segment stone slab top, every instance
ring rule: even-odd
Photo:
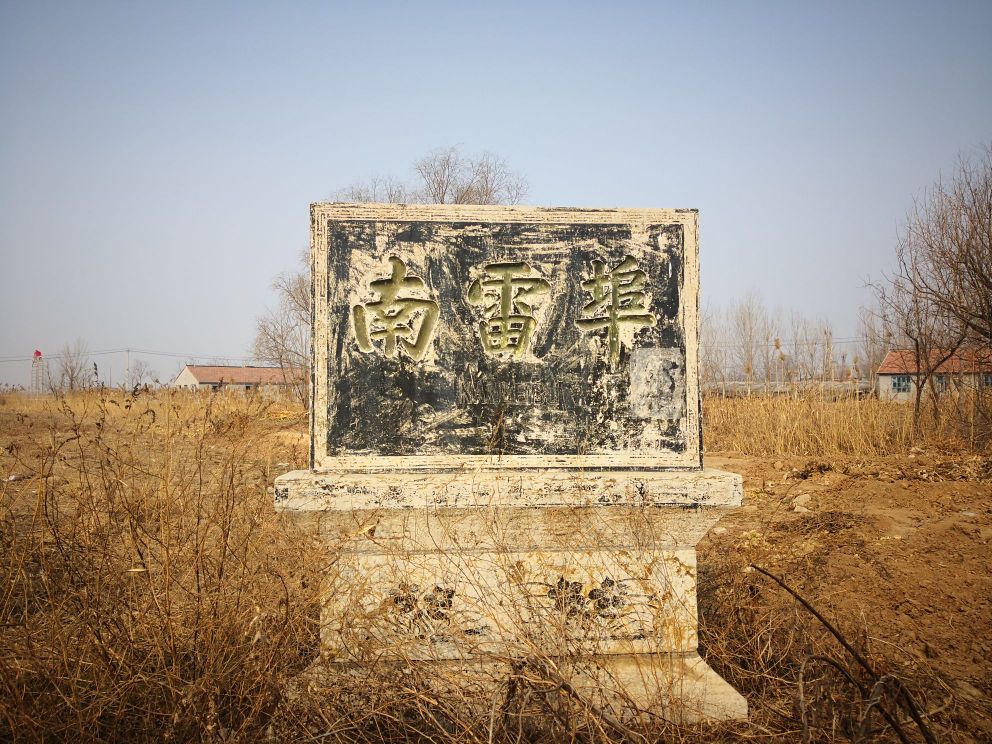
[[[375,474],[334,471],[326,472],[294,471],[278,477],[275,482],[275,507],[282,511],[365,510],[395,509],[556,508],[608,507],[737,508],[743,501],[743,478],[737,474],[708,468],[697,471],[508,471],[463,471],[444,474],[409,472],[386,472]]]
[[[625,208],[557,207],[517,205],[425,204],[327,202],[315,202],[310,205],[312,219],[399,221],[459,221],[540,223],[561,219],[577,223],[628,223],[662,221],[676,219],[680,215],[698,215],[699,210],[695,208]]]
[[[314,372],[311,407],[311,469],[365,472],[387,469],[440,473],[490,466],[510,470],[600,468],[652,469],[701,467],[698,367],[698,212],[691,209],[597,209],[459,205],[403,205],[320,203],[311,205]]]

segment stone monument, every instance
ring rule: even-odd
[[[496,665],[538,654],[568,660],[572,685],[612,705],[650,708],[686,719],[747,717],[747,703],[697,654],[696,543],[723,514],[742,503],[741,476],[702,468],[698,348],[698,211],[658,209],[577,209],[451,205],[328,204],[312,205],[313,362],[310,467],[276,479],[276,509],[319,514],[320,530],[341,547],[335,574],[325,585],[320,635],[324,652],[342,665],[381,657],[441,664]]]

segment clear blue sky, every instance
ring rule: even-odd
[[[283,3],[7,2],[0,3],[0,358],[51,352],[81,336],[93,350],[128,346],[240,358],[250,350],[256,316],[274,299],[268,285],[275,273],[294,268],[308,237],[308,204],[373,173],[408,177],[410,162],[434,148],[458,143],[466,152],[493,151],[529,177],[531,204],[700,208],[704,302],[721,304],[755,290],[768,304],[832,319],[837,336],[853,334],[865,278],[889,266],[899,226],[914,194],[992,137],[992,2],[795,3]],[[28,382],[28,364],[0,362],[0,382]],[[176,372],[180,359],[148,358],[163,376]],[[116,381],[123,375],[123,360],[107,357]]]

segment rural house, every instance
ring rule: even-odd
[[[936,367],[932,380],[936,393],[943,393],[950,385],[977,390],[992,391],[992,348],[967,348],[960,350]],[[915,396],[916,379],[919,373],[916,356],[912,350],[903,349],[888,351],[877,373],[878,395],[881,400],[911,401]],[[945,355],[946,351],[935,350],[929,355],[934,365]]]
[[[288,391],[297,380],[298,376],[280,367],[242,366],[200,365],[187,364],[170,385],[177,388],[208,390],[248,390],[259,389],[266,392]]]

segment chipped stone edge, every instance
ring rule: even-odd
[[[738,474],[708,468],[696,471],[541,471],[480,469],[438,473],[395,470],[375,473],[334,470],[290,472],[276,478],[274,499],[276,511],[371,510],[429,508],[641,507],[708,508],[734,509],[741,505],[743,498],[743,478]]]

